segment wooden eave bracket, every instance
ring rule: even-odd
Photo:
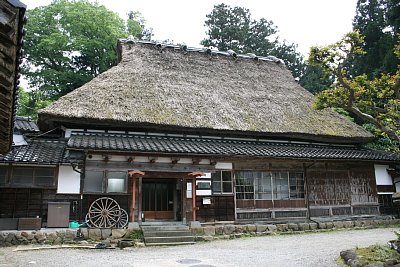
[[[137,170],[130,170],[129,172],[128,170],[128,175],[131,177],[135,178],[142,177],[145,175],[145,172],[144,172]]]
[[[204,172],[196,171],[194,172],[192,172],[187,175],[190,177],[196,177],[205,176],[205,173]]]

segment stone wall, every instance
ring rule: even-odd
[[[116,244],[126,236],[132,230],[124,229],[93,229],[81,228],[80,230],[76,229],[59,229],[55,230],[51,229],[46,229],[38,231],[0,231],[0,247],[20,245],[37,244],[57,245],[66,244],[83,244],[98,243],[100,242],[106,245]]]
[[[332,229],[353,228],[372,228],[381,225],[395,225],[400,224],[400,219],[387,219],[385,220],[368,220],[346,221],[322,222],[300,223],[274,224],[247,224],[243,225],[233,224],[200,225],[199,223],[191,225],[191,231],[195,236],[197,241],[210,241],[216,239],[224,239],[239,238],[245,236],[252,236],[276,234],[282,234],[296,232],[319,231],[324,231]],[[21,245],[36,244],[58,245],[65,244],[96,244],[101,243],[107,246],[116,244],[120,241],[125,239],[131,232],[139,229],[92,229],[82,228],[80,229],[46,229],[38,231],[0,231],[0,247]],[[137,242],[138,247],[144,244],[140,242]]]
[[[239,238],[243,236],[253,236],[277,234],[289,234],[293,232],[299,232],[322,231],[347,228],[373,228],[382,225],[395,225],[400,224],[400,219],[382,219],[380,220],[367,220],[345,221],[321,222],[299,223],[273,224],[256,224],[236,225],[232,224],[220,225],[205,225],[198,227],[192,225],[191,229],[196,238],[197,241],[210,241],[216,239],[226,239]]]

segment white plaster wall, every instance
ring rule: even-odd
[[[217,169],[232,170],[233,166],[233,164],[232,163],[224,162],[217,162],[215,166],[216,170]]]
[[[60,166],[59,168],[57,193],[62,194],[79,194],[80,192],[80,174],[74,171],[72,167],[70,166]]]
[[[387,165],[378,165],[376,164],[374,165],[375,169],[376,185],[392,185],[393,183],[393,181],[387,170],[390,167]]]

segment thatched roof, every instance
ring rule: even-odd
[[[285,66],[278,60],[255,60],[250,56],[228,56],[228,53],[211,53],[187,50],[174,47],[160,48],[153,44],[124,42],[120,44],[121,60],[118,65],[103,73],[83,86],[64,96],[50,106],[39,112],[39,126],[48,128],[63,124],[76,127],[85,125],[89,128],[113,126],[118,128],[160,131],[190,132],[214,134],[218,133],[239,135],[307,139],[312,140],[340,142],[365,142],[373,136],[360,127],[330,110],[317,111],[312,108],[313,95],[299,85]]]

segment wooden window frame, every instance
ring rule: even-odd
[[[254,181],[254,175],[255,171],[239,171],[235,172],[235,195],[236,199],[245,200],[254,200],[255,196]],[[247,182],[249,178],[250,179],[251,179],[251,183],[247,184],[247,183],[239,183],[238,176],[240,175],[237,173],[246,173],[251,173],[251,178],[245,176],[244,174],[243,175],[243,180]],[[253,197],[247,198],[248,195]]]
[[[235,195],[236,199],[245,200],[268,200],[272,201],[279,200],[298,200],[305,199],[304,186],[304,172],[300,171],[261,171],[245,170],[235,171],[235,187],[236,191]],[[259,183],[256,183],[256,179],[264,179],[264,175],[268,173],[269,174],[271,189],[271,199],[259,198],[259,194],[265,194],[265,191],[258,191]],[[287,192],[288,198],[277,198],[276,176],[281,177],[283,173],[287,173]],[[252,179],[252,185],[239,184],[238,179],[239,173],[247,173],[251,173],[251,178],[247,177],[246,179]],[[292,175],[296,176],[296,183],[295,185],[291,185],[291,179]],[[304,197],[292,197],[292,194],[301,195]],[[301,180],[297,176],[298,174],[301,174]],[[290,188],[296,186],[296,189],[292,189]],[[246,189],[251,188],[252,186],[252,191]],[[248,196],[252,196],[251,198],[247,198]],[[241,189],[245,189],[244,191]]]
[[[234,194],[233,177],[233,171],[231,170],[216,170],[215,172],[211,173],[211,185],[212,195],[232,195]],[[215,192],[214,189],[214,182],[216,178],[213,178],[213,174],[215,174],[216,173],[220,173],[219,181],[216,182],[219,183],[220,192]],[[224,181],[223,178],[223,172],[229,172],[230,174],[230,180],[228,181]],[[230,185],[230,190],[229,192],[225,192],[224,189],[224,184],[228,184],[229,183]]]
[[[57,167],[53,166],[34,166],[30,165],[24,166],[12,166],[0,165],[0,168],[6,169],[5,182],[4,184],[0,184],[0,187],[15,188],[37,188],[52,189],[57,187],[57,179],[58,171]],[[31,169],[31,174],[32,182],[24,183],[15,183],[15,176],[16,169]],[[45,176],[40,176],[37,174],[39,170],[43,170],[44,169],[53,171],[53,175]],[[38,177],[46,177],[51,178],[52,182],[48,184],[44,183],[38,183]]]
[[[101,176],[102,190],[100,191],[86,191],[85,186],[85,181],[83,184],[83,194],[93,194],[112,195],[124,195],[128,194],[128,173],[124,171],[120,171],[100,170],[86,170],[85,173],[85,180],[86,178],[86,174],[88,171],[91,172],[101,173],[102,177]],[[124,186],[124,192],[108,192],[108,185],[109,173],[115,173],[113,172],[124,173],[125,173]]]

